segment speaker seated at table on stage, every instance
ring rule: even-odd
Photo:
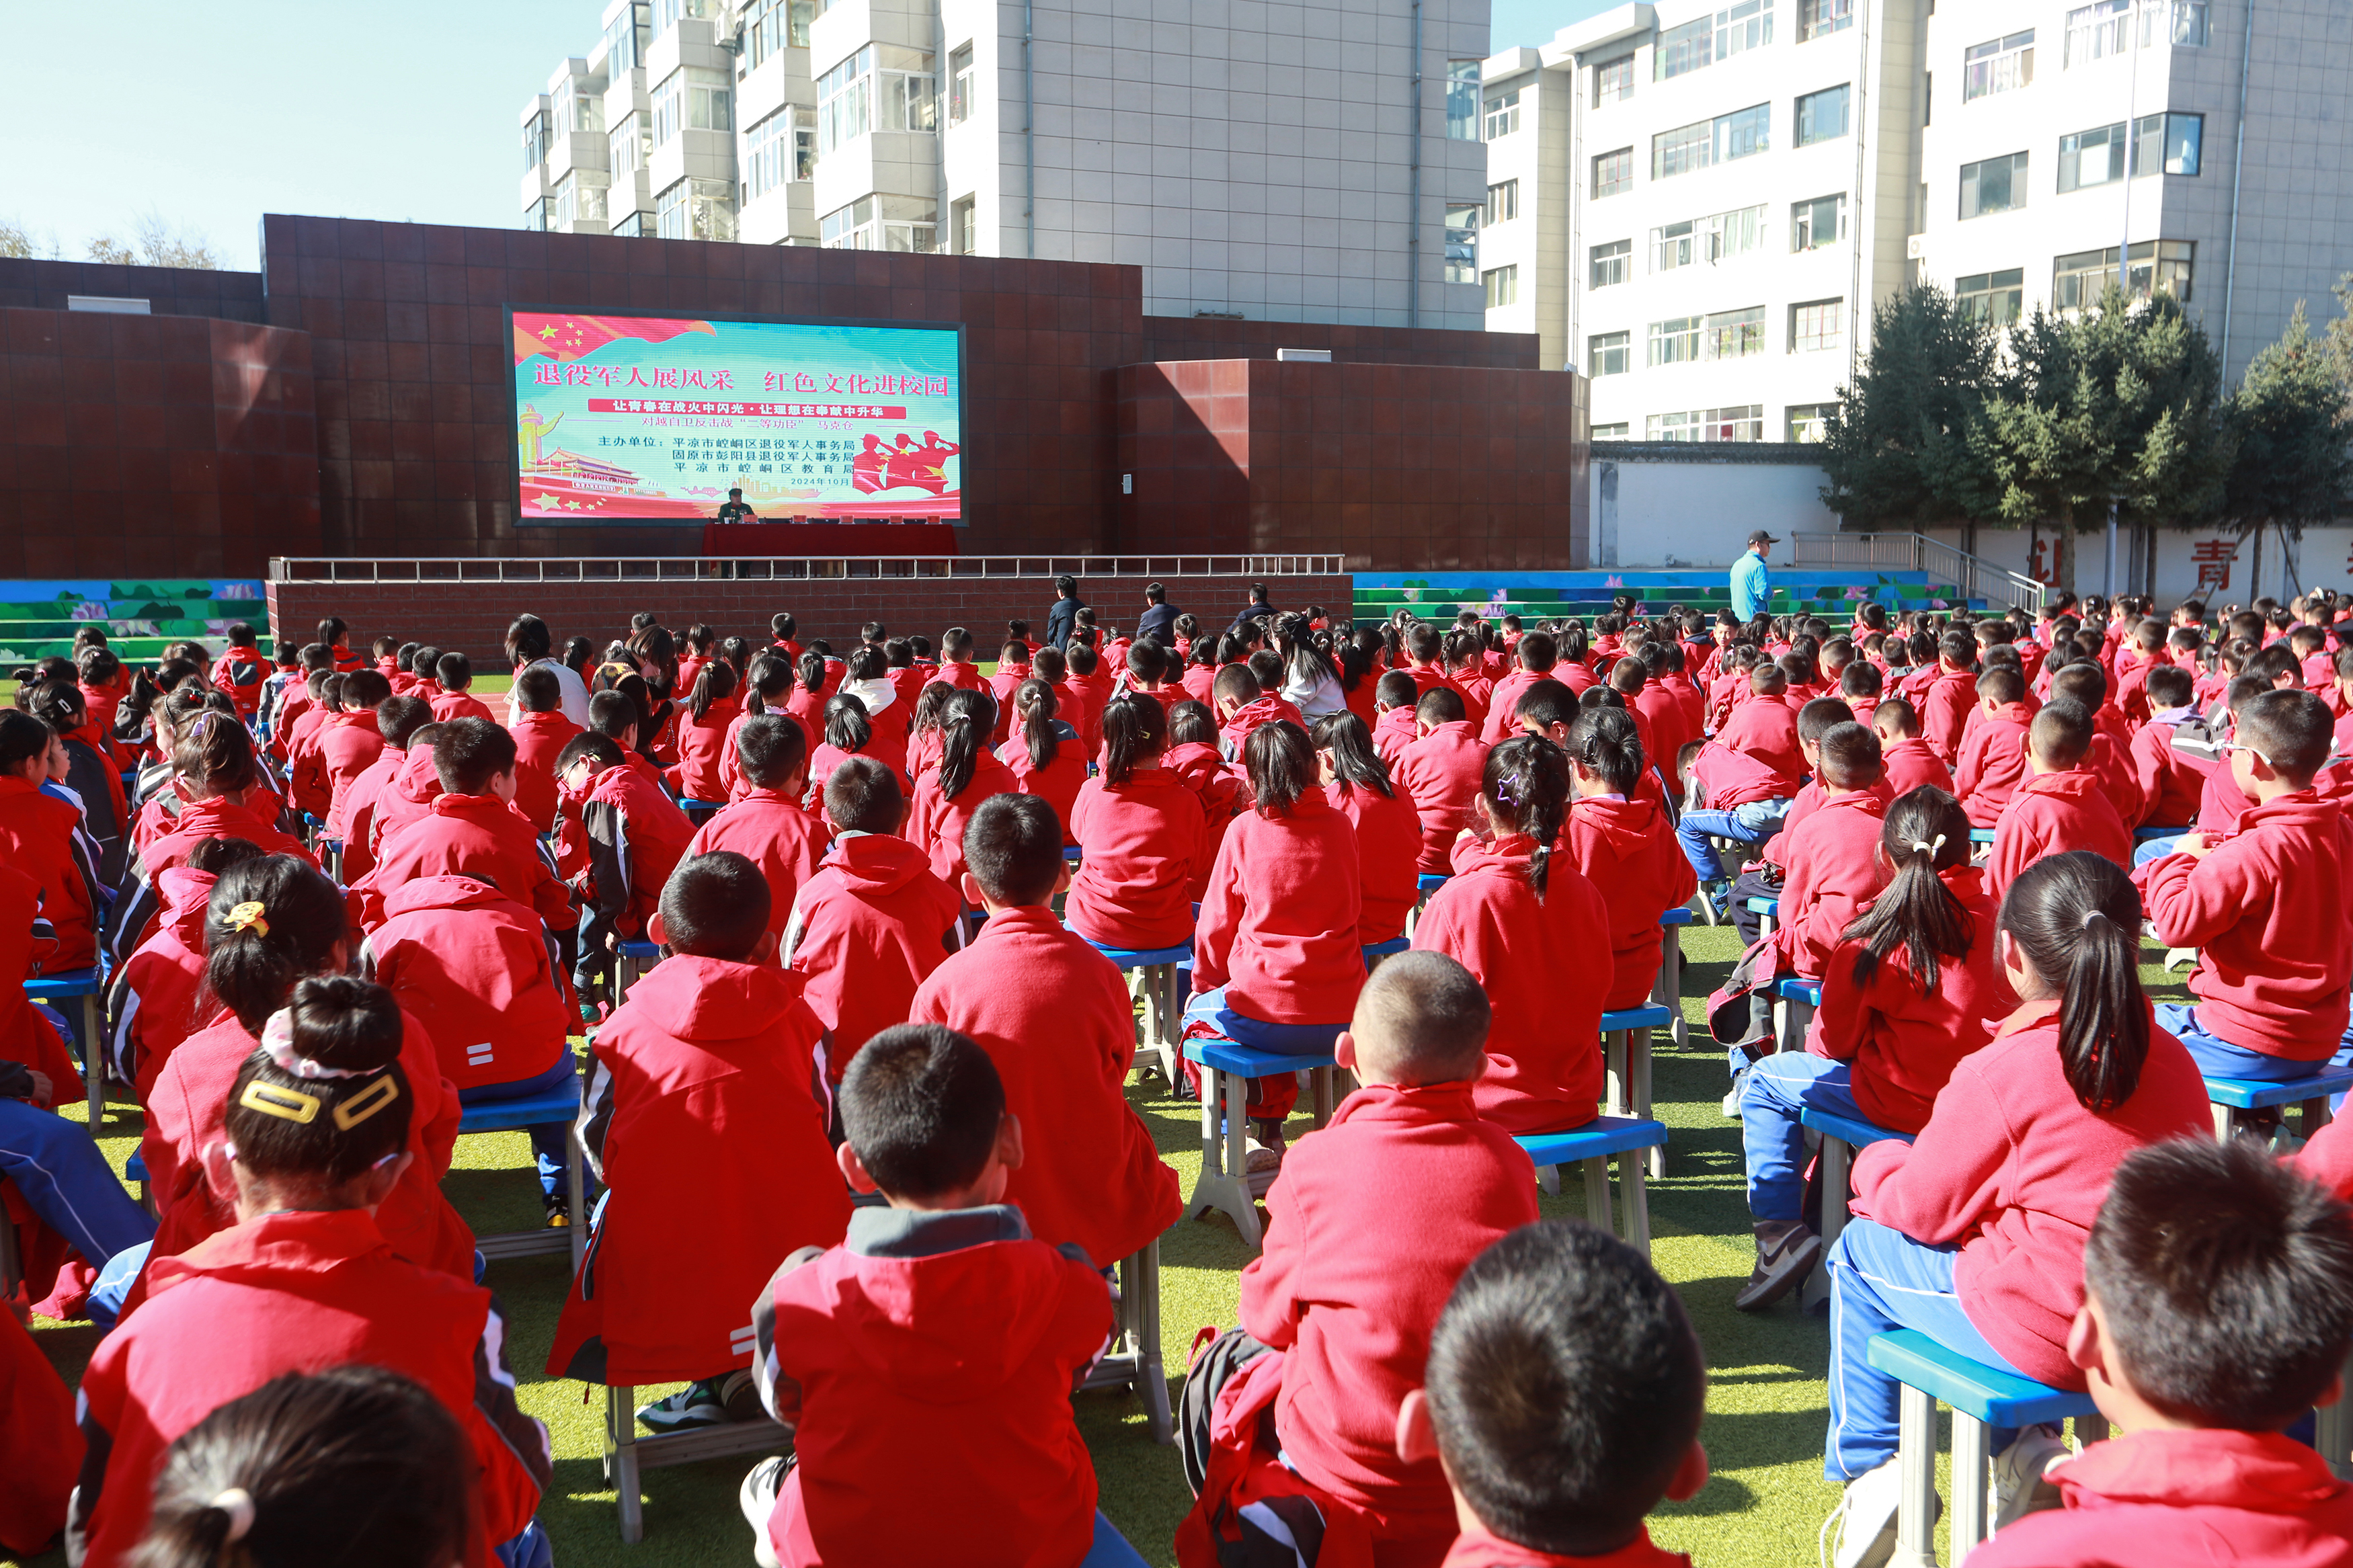
[[[728,492],[728,500],[716,510],[713,519],[717,523],[725,524],[756,522],[760,520],[750,505],[744,500],[742,489],[731,488]]]

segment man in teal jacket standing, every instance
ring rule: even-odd
[[[1745,624],[1768,610],[1772,593],[1767,563],[1771,548],[1779,540],[1761,528],[1748,535],[1748,551],[1730,568],[1729,586],[1732,609]]]

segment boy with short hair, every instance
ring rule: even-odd
[[[781,939],[800,889],[815,875],[827,852],[827,832],[802,805],[808,783],[806,736],[798,723],[784,714],[765,713],[746,719],[735,731],[735,756],[749,792],[717,813],[696,831],[685,852],[688,860],[723,848],[744,855],[762,869],[771,892],[770,929]]]
[[[1900,697],[1884,698],[1873,708],[1871,723],[1882,741],[1883,766],[1891,795],[1897,797],[1916,788],[1929,785],[1954,794],[1953,773],[1921,738],[1919,718],[1912,703]]]
[[[1406,749],[1420,737],[1416,723],[1416,707],[1419,694],[1410,673],[1392,669],[1380,675],[1375,689],[1376,719],[1373,728],[1373,745],[1377,755],[1393,772]]]
[[[429,700],[436,720],[446,722],[453,719],[470,718],[491,721],[495,718],[488,707],[470,694],[472,676],[470,658],[462,652],[452,651],[440,654],[434,668],[441,694]]]
[[[2094,661],[2078,660],[2056,671],[2051,687],[2053,698],[2073,698],[2093,714],[2094,727],[2083,766],[2097,780],[2128,827],[2139,821],[2146,806],[2130,753],[2133,733],[2116,705],[2103,701],[2105,677]],[[2141,670],[2143,696],[2147,680],[2155,669]]]
[[[2071,698],[2055,697],[2038,712],[2028,732],[2028,777],[2016,790],[1997,827],[1987,869],[1987,892],[1997,907],[2016,876],[2043,855],[2090,849],[2129,869],[2132,840],[2122,816],[2095,777],[2081,766],[2089,750],[2095,725],[2083,704]]]
[[[2094,1568],[2111,1563],[2197,1561],[2217,1564],[2341,1564],[2353,1558],[2353,1488],[2333,1475],[2324,1457],[2283,1430],[2342,1393],[2341,1371],[2353,1339],[2353,1212],[2247,1141],[2183,1140],[2140,1148],[2118,1164],[2085,1246],[2085,1301],[2073,1319],[2065,1349],[2115,1435],[2047,1471],[2063,1506],[2021,1517],[1969,1555],[1968,1568]]]
[[[331,804],[323,822],[324,836],[340,840],[347,837],[350,803],[357,779],[376,762],[385,743],[375,709],[391,696],[388,680],[378,670],[368,667],[345,677],[339,711],[323,720],[308,754],[321,770]]]
[[[385,920],[385,900],[406,882],[419,877],[457,876],[476,878],[535,911],[552,930],[571,929],[578,919],[568,890],[553,872],[530,825],[513,807],[516,745],[503,728],[485,719],[459,719],[439,725],[431,759],[441,785],[426,816],[387,834],[378,843],[375,867],[357,888],[361,923],[372,931]]]
[[[1120,971],[1092,944],[1065,928],[1050,906],[1053,895],[1068,887],[1060,820],[1048,802],[1031,795],[998,795],[980,805],[964,833],[963,898],[989,916],[971,943],[934,970],[914,993],[908,1021],[947,1026],[987,1049],[1004,1084],[1008,1112],[1030,1131],[1027,1162],[1010,1176],[1006,1200],[1019,1205],[1036,1236],[1053,1245],[1074,1244],[1101,1268],[1142,1249],[1176,1220],[1183,1208],[1177,1174],[1158,1157],[1152,1136],[1122,1089],[1134,1055],[1134,1007]]]
[[[1775,841],[1775,857],[1786,869],[1774,942],[1787,968],[1800,975],[1819,976],[1845,929],[1878,889],[1882,879],[1875,858],[1888,802],[1883,785],[1884,769],[1878,736],[1871,730],[1851,721],[1830,727],[1815,746],[1820,804]]]
[[[1277,1367],[1245,1365],[1215,1394],[1217,1436],[1186,1427],[1188,1467],[1209,1476],[1177,1536],[1182,1562],[1213,1562],[1216,1547],[1254,1529],[1229,1504],[1235,1491],[1288,1471],[1324,1515],[1326,1539],[1370,1536],[1385,1563],[1435,1567],[1460,1529],[1444,1471],[1430,1458],[1398,1458],[1398,1414],[1409,1393],[1423,1384],[1430,1331],[1463,1268],[1497,1239],[1538,1216],[1529,1159],[1504,1131],[1478,1116],[1472,1085],[1485,1069],[1490,1004],[1472,973],[1443,954],[1417,951],[1385,960],[1362,987],[1350,1027],[1336,1042],[1338,1058],[1364,1085],[1341,1104],[1327,1127],[1293,1147],[1268,1199],[1264,1251],[1242,1271],[1239,1331],[1280,1358]],[[1256,1441],[1270,1412],[1273,1449]]]
[[[1461,696],[1449,687],[1436,687],[1422,695],[1414,708],[1418,738],[1404,749],[1392,769],[1395,783],[1407,791],[1421,821],[1422,848],[1417,869],[1422,875],[1451,874],[1451,852],[1467,820],[1466,815],[1481,786],[1486,750],[1468,719]]]
[[[1558,658],[1557,643],[1550,634],[1539,631],[1520,636],[1514,652],[1518,668],[1498,679],[1490,695],[1486,719],[1480,731],[1481,742],[1491,746],[1506,738],[1514,727],[1514,706],[1522,692],[1538,680],[1553,679]]]
[[[2026,683],[2021,671],[1997,665],[1985,670],[1976,681],[1980,710],[1961,749],[1955,776],[1957,794],[1969,822],[1976,826],[1993,826],[2025,773],[2027,733],[2032,715],[2025,705]]]
[[[556,760],[565,743],[582,730],[563,710],[563,687],[553,668],[542,663],[527,667],[516,676],[513,688],[513,713],[508,727],[517,748],[515,805],[543,837],[554,833],[560,810],[560,795],[554,780]]]
[[[2280,1080],[2307,1076],[2323,1064],[2353,1062],[2345,1037],[2353,955],[2345,932],[2353,914],[2346,877],[2353,866],[2353,827],[2337,804],[2316,796],[2311,781],[2329,754],[2332,727],[2325,705],[2308,690],[2284,689],[2260,693],[2242,706],[2228,764],[2234,782],[2256,803],[2227,837],[2189,833],[2141,872],[2150,921],[2168,946],[2198,948],[2200,959],[2188,982],[2195,1005],[2158,1004],[2158,1022],[2179,1037],[2209,1077]]]
[[[879,1031],[906,1022],[918,987],[944,960],[962,904],[958,894],[933,872],[926,852],[901,837],[910,810],[892,770],[871,757],[851,756],[837,767],[824,787],[825,810],[836,831],[832,847],[797,896],[783,940],[780,961],[808,977],[806,998],[831,1036],[824,1051],[827,1078],[838,1086],[856,1052]]]
[[[227,627],[227,647],[210,672],[211,684],[231,695],[237,717],[251,724],[256,718],[269,669],[259,652],[255,629],[248,624],[238,620]]]
[[[621,941],[638,939],[657,910],[665,887],[695,830],[662,786],[660,775],[638,752],[624,752],[611,738],[591,731],[574,737],[557,756],[556,777],[559,787],[581,800],[578,827],[568,819],[563,825],[580,866],[572,882],[585,907],[575,984],[583,1002],[611,970]]]
[[[1935,646],[1937,657],[1935,673],[1917,700],[1923,726],[1923,737],[1947,766],[1956,763],[1968,709],[1974,705],[1978,668],[1978,641],[1971,632],[1958,626],[1947,629]]]
[[[752,1372],[753,1333],[745,1304],[760,1295],[773,1259],[840,1240],[851,1209],[827,1139],[827,1115],[814,1074],[821,1026],[802,1000],[803,978],[771,963],[767,883],[744,857],[723,850],[682,864],[662,890],[659,910],[671,954],[645,973],[596,1035],[576,1129],[581,1147],[607,1192],[598,1209],[590,1248],[567,1296],[546,1367],[549,1374],[622,1386],[690,1380],[689,1387],[639,1411],[637,1418],[659,1433],[757,1418]]]
[[[1212,685],[1213,706],[1219,723],[1220,747],[1229,762],[1240,763],[1248,735],[1262,724],[1284,720],[1305,729],[1305,722],[1298,709],[1280,695],[1280,670],[1273,689],[1269,689],[1250,664],[1235,664],[1220,668]]]
[[[2195,734],[2205,734],[2192,704],[2194,679],[2189,669],[2162,665],[2148,671],[2145,683],[2151,708],[2150,720],[2134,736],[2130,755],[2142,807],[2139,821],[2132,826],[2155,825],[2168,828],[2185,827],[2196,819],[2211,763],[2203,758],[2193,759],[2175,748],[2176,734],[2186,725],[2196,725]]]
[[[1406,1394],[1398,1435],[1400,1458],[1440,1460],[1463,1528],[1445,1559],[1446,1568],[1535,1568],[1538,1564],[1608,1563],[1610,1568],[1689,1568],[1690,1557],[1652,1546],[1642,1519],[1660,1500],[1689,1500],[1706,1485],[1710,1465],[1699,1439],[1706,1384],[1704,1354],[1678,1297],[1637,1250],[1596,1227],[1568,1220],[1543,1220],[1508,1234],[1470,1264],[1448,1300],[1431,1339],[1424,1387]]]

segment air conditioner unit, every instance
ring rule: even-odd
[[[1906,247],[1906,258],[1912,260],[1921,260],[1926,258],[1927,237],[1924,234],[1915,234],[1907,237]]]

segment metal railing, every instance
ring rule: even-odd
[[[1086,581],[1113,578],[1176,579],[1210,575],[1262,578],[1345,575],[1345,556],[1335,554],[1065,556],[693,556],[339,558],[271,558],[269,580],[280,583],[439,583],[474,584],[732,579],[805,579],[913,578],[957,579],[1075,576]]]
[[[1952,584],[1965,599],[1982,599],[1994,607],[2018,607],[2038,615],[2045,603],[2047,587],[2037,580],[1965,552],[1935,538],[1913,532],[1794,532],[1789,538],[1795,565],[1869,567],[1895,571],[1918,571]]]

